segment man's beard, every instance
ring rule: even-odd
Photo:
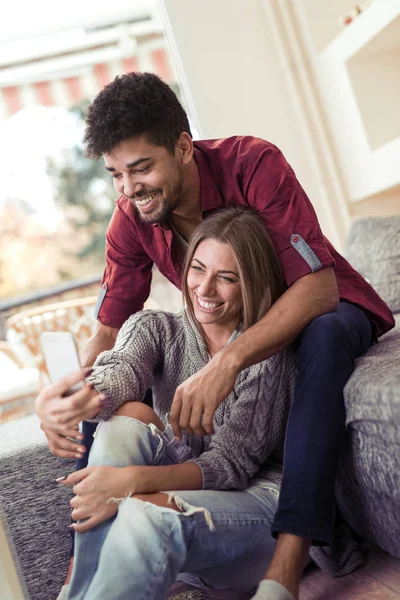
[[[174,202],[171,207],[171,203],[166,197],[162,197],[160,205],[157,212],[153,212],[148,215],[142,214],[138,208],[137,208],[139,216],[143,222],[151,224],[157,223],[162,225],[167,222],[171,213],[177,206],[178,202]]]
[[[160,205],[157,212],[153,212],[148,215],[140,213],[140,209],[135,206],[142,221],[146,223],[153,224],[157,223],[162,225],[168,222],[171,214],[178,206],[181,200],[183,183],[183,178],[181,172],[179,174],[178,180],[172,190],[169,198],[162,197]]]

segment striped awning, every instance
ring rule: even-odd
[[[41,69],[40,62],[33,76],[28,74],[25,81],[17,82],[11,85],[0,85],[0,118],[6,118],[14,114],[23,108],[34,105],[70,107],[84,100],[91,101],[103,87],[114,79],[117,75],[133,71],[148,71],[156,73],[171,85],[176,83],[176,77],[163,39],[161,37],[156,44],[137,46],[131,56],[107,58],[107,53],[102,53],[102,49],[89,53],[82,53],[73,66],[69,65],[64,69],[63,62],[64,57],[58,58],[59,68],[54,68],[54,57],[51,69]],[[104,55],[107,60],[98,60]]]

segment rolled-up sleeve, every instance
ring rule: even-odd
[[[264,221],[272,238],[281,266],[288,287],[305,275],[326,267],[333,267],[335,262],[328,249],[319,225],[315,210],[292,169],[278,148],[269,143],[249,161],[243,176],[245,193],[249,203],[260,215]]]
[[[96,310],[96,318],[104,325],[119,329],[129,316],[141,310],[150,293],[152,270],[152,261],[142,247],[135,235],[136,230],[134,225],[126,214],[117,205],[115,209],[106,234],[106,267],[102,280],[102,285]]]

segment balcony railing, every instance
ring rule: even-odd
[[[43,383],[40,359],[40,352],[35,352],[31,347],[35,335],[30,329],[39,326],[37,322],[38,316],[34,316],[30,322],[27,315],[26,318],[30,323],[29,327],[24,319],[21,332],[15,323],[11,327],[11,321],[7,320],[14,315],[18,318],[19,313],[29,315],[29,310],[34,309],[32,314],[41,314],[40,309],[45,307],[70,305],[77,297],[83,307],[90,300],[90,311],[93,312],[93,296],[97,296],[100,287],[101,275],[95,275],[83,279],[75,280],[22,296],[0,301],[0,348],[1,354],[0,369],[4,384],[0,390],[0,423],[27,415],[33,412],[34,399]],[[24,340],[24,350],[31,352],[36,359],[31,363],[32,356],[24,363],[15,351],[15,345],[6,341],[6,325],[7,321],[10,326],[9,332],[13,332],[16,339],[20,344],[23,331],[28,338]],[[4,363],[4,357],[10,359],[11,363]],[[15,365],[21,369],[19,373],[15,373]]]
[[[7,319],[14,314],[19,311],[49,303],[72,299],[78,297],[83,297],[97,295],[99,289],[101,278],[101,274],[97,274],[86,278],[74,280],[22,296],[0,301],[0,340],[6,340],[6,329],[5,324]]]

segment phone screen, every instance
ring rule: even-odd
[[[75,340],[72,334],[68,332],[44,332],[41,336],[41,342],[46,362],[47,369],[52,383],[58,382],[61,378],[78,371],[81,367]],[[82,381],[72,389],[75,391],[83,386]]]
[[[40,337],[42,347],[46,362],[47,369],[52,383],[56,383],[62,378],[75,372],[81,368],[79,357],[75,340],[73,335],[68,332],[43,332]],[[70,389],[68,395],[77,391],[83,387],[84,383],[81,380]],[[77,440],[67,437],[69,441],[77,442]],[[79,429],[82,433],[82,427],[79,423]]]

